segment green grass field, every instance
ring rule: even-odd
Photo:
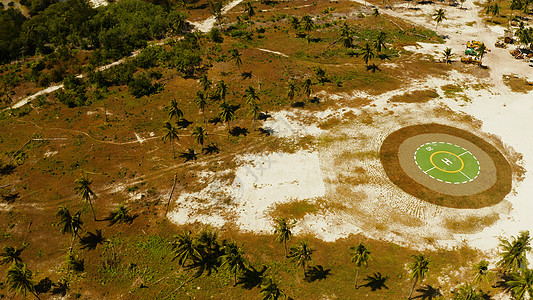
[[[443,142],[427,143],[419,147],[416,151],[414,157],[416,163],[421,170],[429,176],[442,182],[457,184],[470,182],[479,176],[480,166],[478,160],[467,150],[459,146]]]

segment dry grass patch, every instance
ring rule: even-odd
[[[277,204],[275,208],[272,209],[269,213],[274,219],[282,217],[296,220],[301,219],[307,214],[317,213],[318,209],[316,205],[306,200],[298,200],[292,201],[287,203]]]
[[[495,213],[485,216],[471,216],[465,219],[460,220],[455,218],[447,219],[445,222],[444,226],[448,229],[454,232],[459,233],[473,233],[478,231],[486,227],[490,226],[499,220],[499,215]]]
[[[390,100],[390,102],[394,102],[399,103],[397,102],[406,103],[424,103],[429,101],[432,99],[439,97],[439,94],[433,89],[429,89],[427,90],[419,90],[411,92],[405,93],[403,95],[399,95],[393,96]]]
[[[528,84],[527,80],[523,78],[521,78],[515,75],[504,75],[503,78],[503,82],[514,92],[523,93],[527,93],[532,90],[533,90],[533,86],[532,84]]]

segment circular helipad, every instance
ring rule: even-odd
[[[469,182],[477,178],[480,172],[480,166],[479,162],[473,154],[469,151],[460,146],[444,142],[429,142],[419,146],[415,152],[414,157],[415,162],[420,169],[429,176],[441,182],[458,184]]]
[[[394,183],[407,193],[432,203],[448,207],[461,208],[477,208],[493,205],[502,200],[511,188],[511,170],[509,164],[500,152],[491,144],[469,132],[448,126],[436,124],[425,124],[406,127],[391,133],[384,141],[380,151],[381,161],[387,175]]]

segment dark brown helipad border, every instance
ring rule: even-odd
[[[380,150],[380,156],[381,162],[389,179],[404,191],[416,197],[434,204],[446,207],[457,208],[465,208],[472,209],[490,206],[498,203],[511,191],[512,183],[512,173],[510,165],[503,155],[492,145],[481,138],[469,132],[449,126],[431,123],[433,124],[428,124],[414,125],[402,128],[392,133],[384,140]],[[471,142],[483,150],[493,161],[497,171],[496,178],[496,182],[491,187],[484,191],[473,195],[455,196],[443,194],[435,191],[413,180],[403,171],[398,158],[398,148],[403,141],[411,137],[421,134],[430,134],[433,133],[442,133],[458,137]],[[452,184],[449,188],[453,188]]]

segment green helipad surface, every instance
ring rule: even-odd
[[[417,165],[424,173],[433,178],[442,182],[455,184],[466,183],[471,181],[478,177],[480,170],[480,164],[474,155],[467,150],[459,146],[450,143],[440,142],[432,142],[421,145],[415,152],[414,158]]]

